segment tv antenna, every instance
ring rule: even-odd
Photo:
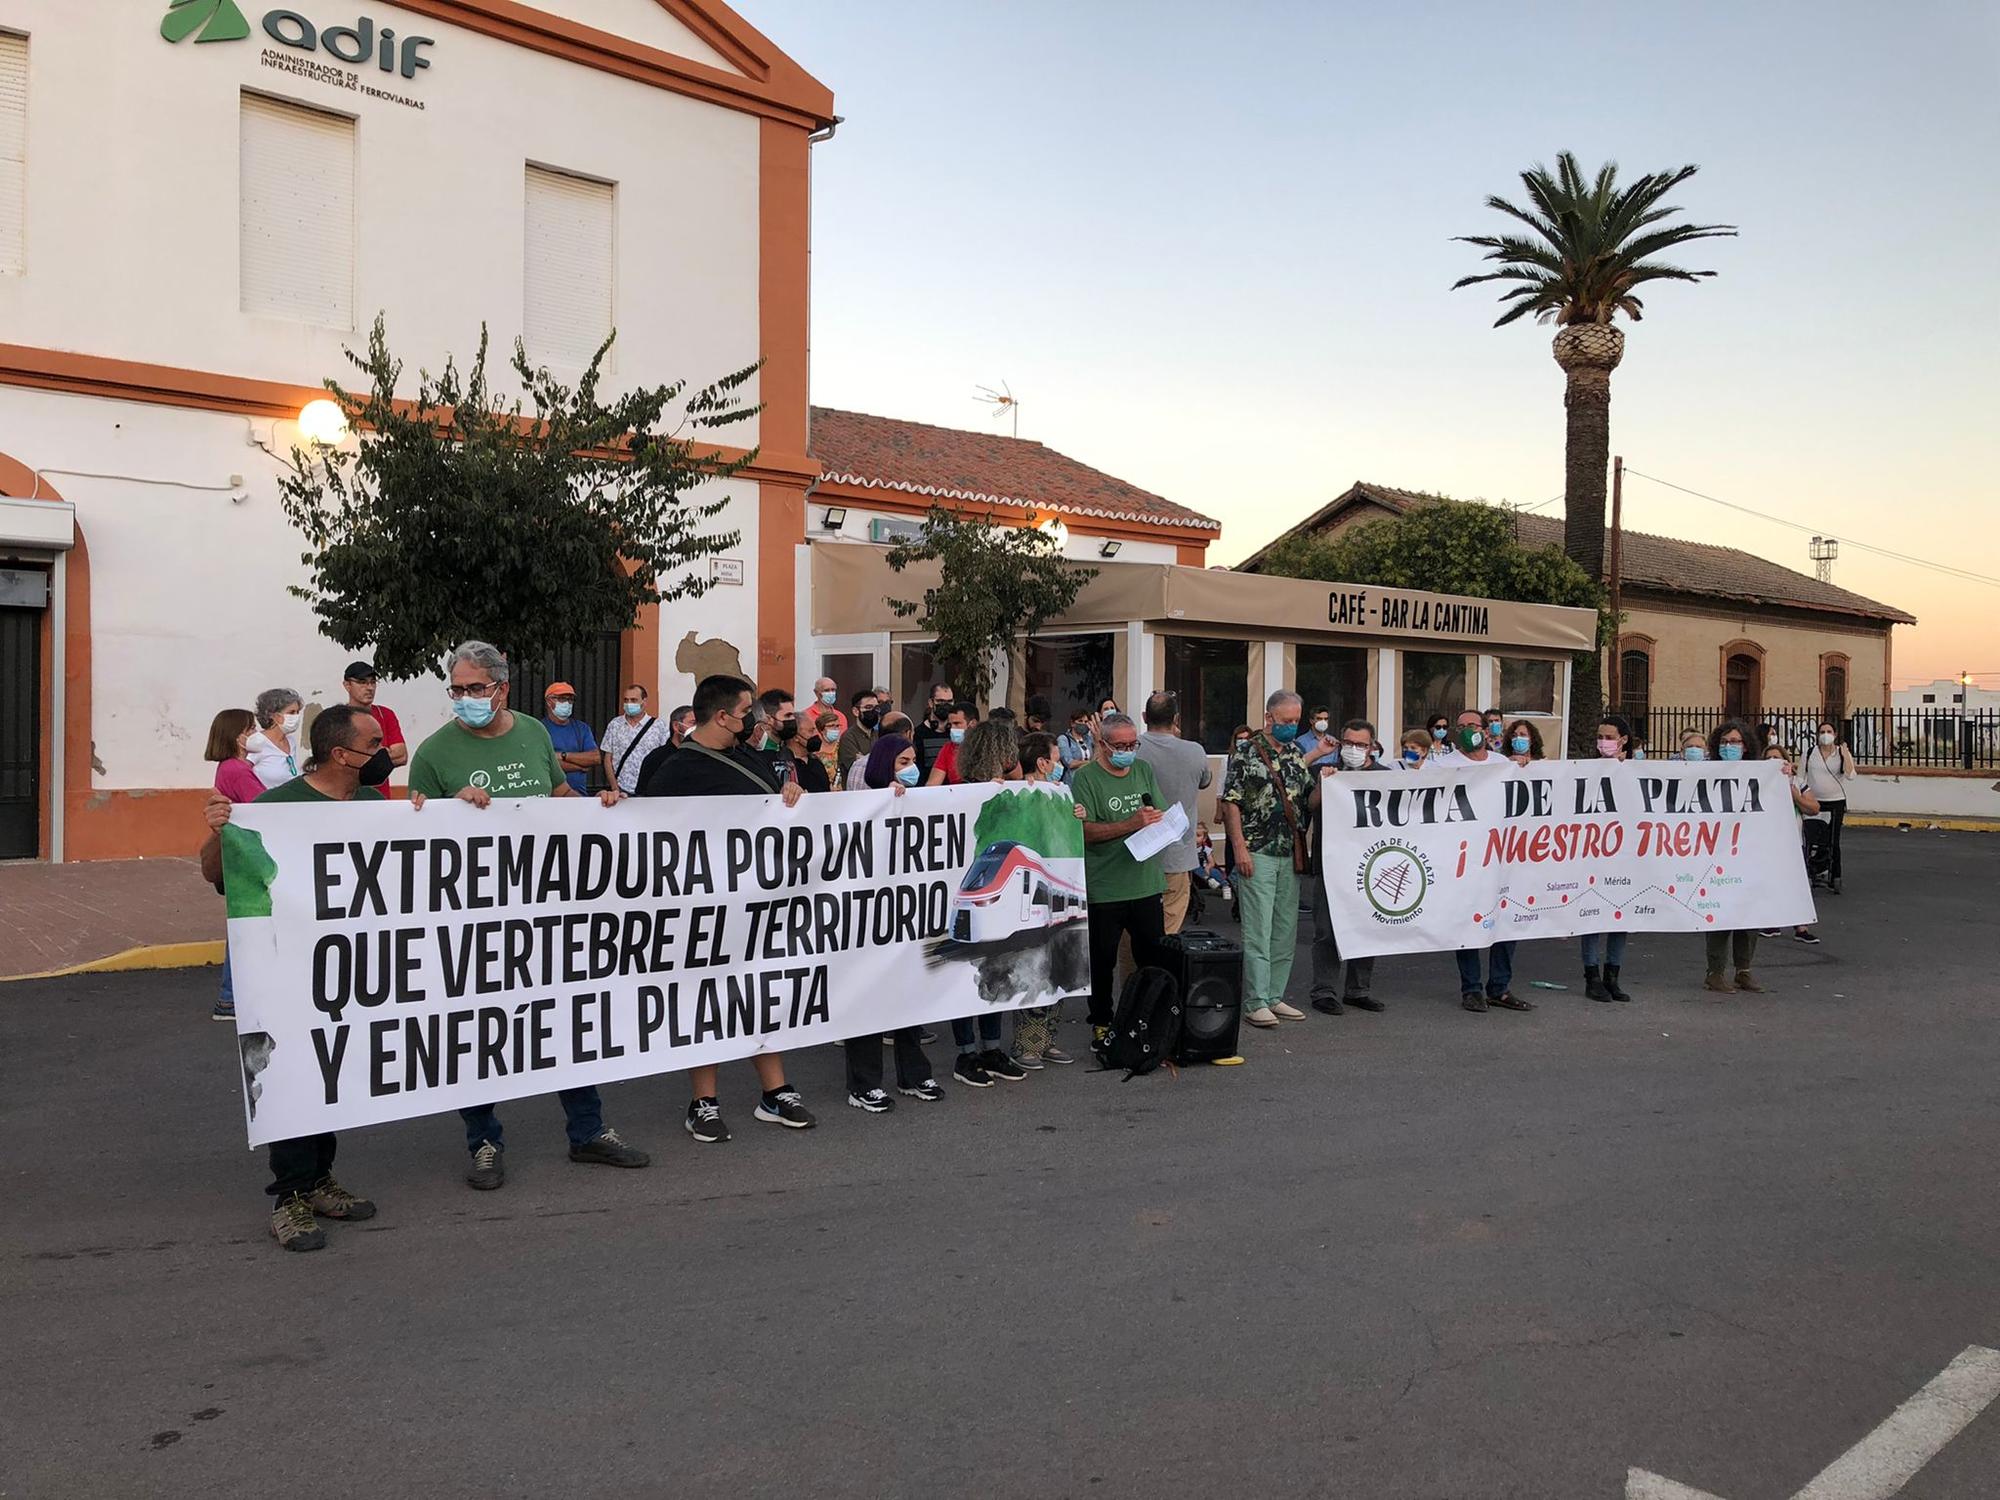
[[[1011,436],[1018,438],[1018,424],[1021,401],[1013,395],[1004,379],[999,390],[982,386],[976,387],[978,394],[973,398],[994,407],[994,419],[998,420],[1004,416],[1010,416],[1012,425]]]
[[[1817,580],[1823,583],[1831,583],[1833,564],[1838,554],[1838,539],[1813,536],[1809,544],[1809,556],[1815,564]]]

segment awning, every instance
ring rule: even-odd
[[[1593,649],[1597,614],[1588,609],[1483,599],[1161,564],[1106,562],[1083,588],[1074,606],[1047,629],[1106,628],[1140,621],[1159,633],[1248,632],[1272,638],[1324,637],[1416,648],[1447,642],[1470,648],[1516,648],[1568,652]],[[909,631],[913,623],[890,610],[888,598],[918,599],[941,578],[937,563],[915,564],[898,574],[886,564],[887,548],[854,543],[815,542],[811,544],[812,626],[819,635]]]
[[[0,547],[66,551],[75,547],[75,507],[72,502],[0,496]]]

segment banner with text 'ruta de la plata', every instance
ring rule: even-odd
[[[1322,873],[1340,949],[1348,957],[1488,947],[1495,942],[1621,931],[1723,931],[1811,923],[1814,913],[1788,779],[1777,762],[1625,762],[1581,760],[1471,766],[1435,771],[1338,772],[1320,783]]]
[[[250,1144],[663,1072],[1088,993],[1082,827],[1067,796],[1034,787],[968,786],[810,796],[788,810],[776,796],[627,801],[607,810],[592,799],[497,800],[484,810],[454,801],[239,805],[222,837],[231,957]]]

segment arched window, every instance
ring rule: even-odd
[[[1825,653],[1820,660],[1821,694],[1822,711],[1825,718],[1837,725],[1845,723],[1849,710],[1849,687],[1850,659],[1845,653]]]
[[[1621,638],[1613,696],[1614,706],[1638,724],[1644,725],[1649,717],[1655,641],[1647,636],[1626,636]]]
[[[1721,647],[1721,694],[1724,711],[1727,716],[1755,722],[1762,712],[1764,648],[1752,641],[1738,639]]]

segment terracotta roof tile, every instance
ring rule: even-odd
[[[825,481],[891,489],[938,498],[1009,505],[1076,516],[1138,521],[1193,530],[1219,531],[1218,521],[1094,469],[1031,440],[931,425],[815,406],[811,408],[808,454],[823,463]]]

